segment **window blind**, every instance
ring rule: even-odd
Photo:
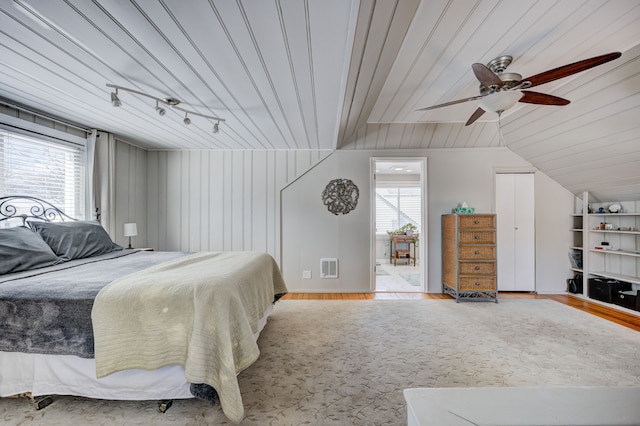
[[[376,187],[376,233],[384,234],[387,231],[392,231],[408,223],[412,223],[419,229],[421,229],[421,200],[420,187],[400,186],[385,186],[383,187]]]
[[[15,195],[32,196],[45,200],[62,209],[70,216],[76,218],[83,218],[85,207],[85,147],[72,144],[51,141],[0,130],[0,195]]]

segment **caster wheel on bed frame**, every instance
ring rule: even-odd
[[[165,413],[171,406],[173,401],[171,400],[160,400],[162,401],[158,401],[158,408],[161,413]]]
[[[45,395],[47,396],[43,396],[33,397],[32,400],[33,404],[36,410],[39,410],[44,408],[51,404],[53,402],[53,398],[51,396]]]

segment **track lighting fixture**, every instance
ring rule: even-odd
[[[116,90],[111,93],[111,102],[114,107],[118,107],[123,105],[118,96],[118,90],[121,90],[150,98],[156,101],[155,111],[161,116],[165,116],[166,109],[160,105],[161,103],[174,109],[185,113],[183,121],[184,125],[188,125],[192,122],[188,115],[195,115],[215,121],[213,128],[213,133],[219,133],[219,123],[225,121],[225,119],[200,113],[198,112],[186,109],[179,106],[182,102],[178,99],[170,97],[164,98],[160,98],[139,91],[108,83],[105,85]]]
[[[159,106],[159,102],[160,101],[156,100],[156,105],[155,109],[157,113],[161,116],[163,116],[165,115],[166,111],[165,109]]]
[[[115,88],[115,92],[111,92],[111,102],[114,107],[120,107],[122,104],[118,96],[118,88]]]

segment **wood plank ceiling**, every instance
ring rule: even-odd
[[[196,0],[185,2],[174,0],[93,0],[0,0],[0,98],[75,122],[87,127],[107,130],[148,149],[292,149],[333,150],[340,149],[473,148],[506,146],[576,194],[588,189],[600,201],[640,200],[640,60],[640,3],[636,0],[275,0]],[[417,108],[478,95],[478,83],[470,67],[473,62],[487,63],[500,55],[513,55],[514,61],[506,70],[526,76],[615,50],[623,53],[621,58],[588,71],[536,87],[537,91],[571,99],[570,105],[559,107],[518,104],[501,115],[486,113],[472,126],[463,125],[477,107],[475,101],[419,113]],[[111,106],[109,82],[161,98],[176,97],[186,109],[226,119],[214,135],[211,120],[191,115],[191,126],[183,124],[184,112],[168,108],[165,116],[156,115],[154,100],[123,91],[117,93],[124,104],[118,108]]]

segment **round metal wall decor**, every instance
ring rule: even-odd
[[[323,204],[327,206],[328,210],[335,215],[348,213],[356,208],[359,195],[358,187],[349,179],[335,179],[330,181],[322,193]]]

